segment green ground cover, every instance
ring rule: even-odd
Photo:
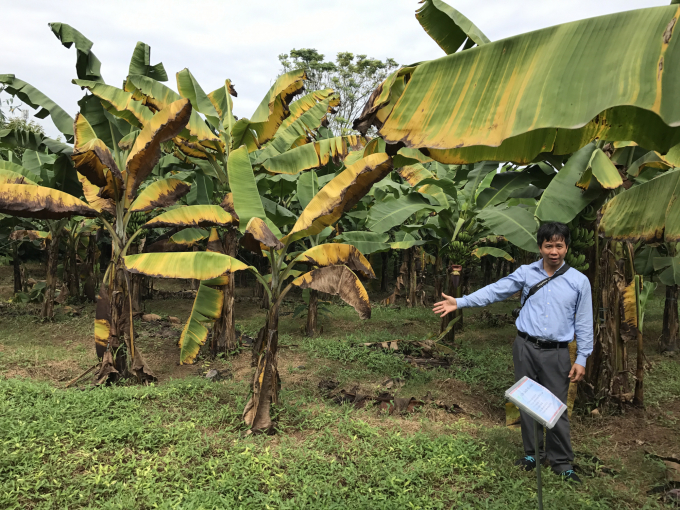
[[[255,508],[259,509],[530,508],[535,504],[535,477],[512,466],[522,452],[519,432],[503,427],[502,393],[512,382],[511,357],[512,325],[497,321],[515,305],[507,302],[490,308],[491,316],[467,313],[452,367],[424,371],[406,363],[404,356],[357,345],[365,342],[422,339],[436,329],[438,321],[428,309],[394,309],[375,306],[371,321],[360,322],[351,308],[332,304],[331,315],[321,320],[325,332],[318,338],[305,339],[299,331],[305,319],[282,316],[281,352],[282,402],[275,410],[277,435],[248,437],[239,419],[248,393],[249,352],[212,362],[202,359],[196,367],[178,367],[174,341],[159,337],[160,326],[139,324],[140,346],[160,376],[159,383],[145,388],[126,384],[92,389],[86,384],[64,390],[64,384],[93,363],[90,334],[93,310],[90,305],[74,316],[59,312],[55,323],[42,325],[26,306],[3,308],[0,323],[0,509],[188,509]],[[573,440],[579,466],[584,470],[584,485],[575,488],[546,472],[544,494],[546,508],[664,508],[658,496],[647,492],[664,482],[664,465],[647,453],[678,454],[680,443],[677,432],[680,415],[680,365],[677,359],[654,356],[655,329],[660,329],[661,294],[652,303],[646,329],[650,366],[646,381],[647,410],[604,413],[596,419],[585,411],[573,418]],[[330,402],[317,386],[322,379],[335,379],[341,388],[360,387],[364,393],[378,394],[387,378],[400,382],[391,391],[399,396],[432,397],[463,408],[455,415],[428,405],[412,414],[391,416],[372,407],[361,409]],[[252,335],[262,323],[263,312],[245,298],[237,306],[237,327]],[[191,300],[154,300],[146,303],[147,311],[186,318]],[[210,367],[232,372],[232,376],[212,384],[201,375]],[[295,303],[288,303],[283,312],[291,312]]]

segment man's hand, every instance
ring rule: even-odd
[[[568,377],[573,382],[579,382],[584,378],[585,374],[585,368],[580,365],[575,363],[572,367]]]
[[[438,302],[434,304],[433,312],[436,314],[441,314],[440,317],[442,317],[448,314],[457,310],[457,303],[455,298],[442,293],[443,301]]]

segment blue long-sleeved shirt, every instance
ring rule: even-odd
[[[537,338],[561,342],[571,342],[576,335],[577,347],[576,364],[584,366],[593,349],[593,323],[591,290],[589,281],[585,275],[571,267],[566,273],[552,280],[526,301],[516,322],[517,329]],[[534,263],[521,266],[510,275],[469,295],[457,299],[457,308],[480,307],[506,299],[518,291],[522,290],[522,301],[527,296],[531,287],[548,276],[543,267],[543,259]]]

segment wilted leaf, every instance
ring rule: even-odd
[[[150,220],[144,224],[144,228],[176,227],[188,227],[229,226],[234,223],[234,218],[220,206],[212,205],[194,205],[192,206],[184,206],[172,209]]]
[[[300,263],[308,263],[313,266],[322,267],[338,265],[344,265],[356,272],[360,272],[365,276],[369,278],[375,278],[375,275],[371,267],[369,262],[356,247],[346,244],[333,243],[331,244],[324,244],[313,247],[298,255],[291,264]]]
[[[236,271],[248,269],[247,265],[227,255],[211,252],[187,252],[183,253],[148,253],[125,256],[124,261],[126,269],[131,272],[159,278],[174,278],[208,280]]]
[[[99,213],[77,198],[55,189],[38,186],[30,186],[19,184],[1,184],[0,189],[0,213],[16,216],[40,219],[58,219],[76,216],[96,217]]]
[[[344,301],[355,308],[361,319],[369,319],[371,315],[371,309],[368,294],[356,275],[349,269],[345,266],[330,266],[314,270],[303,275],[295,279],[291,284],[304,289],[308,288],[334,295],[338,295]]]

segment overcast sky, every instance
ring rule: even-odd
[[[102,62],[102,74],[107,83],[120,86],[127,73],[130,57],[137,41],[143,41],[151,46],[151,64],[163,62],[168,73],[170,87],[175,88],[175,72],[188,67],[207,93],[231,78],[239,95],[235,100],[235,115],[250,116],[280,70],[278,55],[294,48],[316,48],[330,59],[342,50],[381,59],[393,57],[400,65],[437,58],[444,53],[421,28],[414,15],[418,0],[344,0],[340,2],[320,2],[316,0],[195,0],[191,2],[171,0],[58,0],[3,0],[3,28],[0,32],[0,73],[11,73],[36,87],[74,116],[78,108],[76,102],[84,93],[70,81],[75,77],[75,50],[62,47],[47,25],[48,21],[71,24],[94,42],[93,51]],[[670,4],[668,0],[451,0],[450,4],[471,19],[492,41],[553,25],[614,12]],[[42,123],[50,135],[56,136],[56,129],[47,118]]]

